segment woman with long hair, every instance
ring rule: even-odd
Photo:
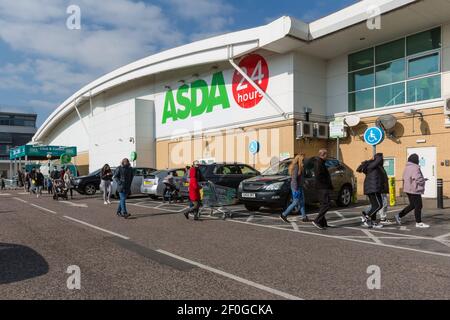
[[[289,167],[289,174],[291,178],[291,182],[292,202],[290,205],[280,216],[283,221],[290,223],[287,216],[294,210],[297,206],[302,217],[302,222],[307,222],[309,221],[306,214],[305,205],[305,201],[303,187],[305,178],[304,173],[304,166],[305,154],[300,154],[295,157],[291,163]]]
[[[101,178],[103,186],[103,195],[104,203],[105,205],[110,204],[111,204],[110,199],[111,194],[112,190],[112,185],[113,173],[109,165],[105,164],[102,169],[101,172]]]

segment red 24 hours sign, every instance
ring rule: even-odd
[[[236,102],[240,107],[247,109],[253,108],[259,104],[263,98],[263,96],[237,71],[235,71],[233,77],[233,95]],[[269,69],[266,60],[261,56],[257,54],[253,54],[244,58],[240,61],[239,66],[265,93],[269,83]]]

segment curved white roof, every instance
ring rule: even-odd
[[[300,47],[314,40],[362,22],[368,18],[368,6],[377,6],[381,13],[385,13],[418,1],[419,0],[363,0],[338,12],[309,24],[303,22],[287,16],[282,17],[269,24],[259,27],[222,35],[185,45],[156,54],[129,64],[103,76],[82,88],[65,101],[50,115],[39,129],[33,138],[34,143],[42,140],[52,129],[56,125],[82,101],[127,82],[151,75],[181,68],[222,61],[238,57],[259,49],[265,49],[281,53]]]

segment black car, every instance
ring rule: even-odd
[[[239,185],[243,180],[260,175],[260,172],[248,165],[240,163],[215,163],[211,164],[203,164],[198,167],[205,181],[210,181],[217,185],[223,186],[231,188],[238,189]],[[183,197],[188,197],[189,175],[189,170],[183,178],[183,183],[181,187],[181,192],[180,192]]]
[[[288,169],[292,159],[288,159],[274,165],[259,176],[245,180],[239,185],[238,192],[239,201],[244,204],[247,210],[252,211],[258,211],[261,207],[280,208],[286,209],[292,200],[292,196],[290,186],[290,179]],[[340,206],[345,207],[351,205],[353,193],[356,189],[356,180],[352,170],[347,166],[341,162],[335,159],[327,159],[326,164],[331,176],[334,188],[331,194],[331,199],[335,201]],[[317,195],[315,188],[314,170],[313,170],[315,158],[305,161],[305,184],[304,188],[305,196],[305,202],[309,204],[318,202]]]
[[[81,194],[88,195],[93,195],[100,189],[101,177],[101,169],[99,169],[87,175],[78,177],[73,180],[73,186],[76,191]]]

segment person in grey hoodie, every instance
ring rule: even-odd
[[[419,157],[417,154],[413,154],[408,158],[408,162],[404,171],[403,178],[403,191],[407,194],[409,201],[409,205],[398,214],[394,216],[398,224],[401,225],[403,220],[400,220],[413,210],[415,211],[416,228],[429,228],[430,226],[422,222],[422,210],[423,206],[422,197],[425,191],[425,186],[427,179],[425,179],[421,171],[419,163]]]

